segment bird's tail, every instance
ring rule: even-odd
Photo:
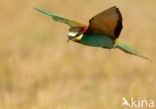
[[[143,55],[135,49],[131,47],[123,42],[117,41],[116,44],[116,46],[114,47],[118,48],[126,53],[138,56],[139,57],[146,59],[150,61],[151,61],[151,60]]]

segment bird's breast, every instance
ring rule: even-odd
[[[88,35],[83,35],[82,39],[79,41],[79,43],[90,46],[97,47],[112,48],[114,48],[115,41],[108,36],[106,35],[96,35],[92,34],[90,35],[86,34]]]

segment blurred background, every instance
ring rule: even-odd
[[[14,0],[11,1],[7,0],[1,0],[0,3],[0,109],[124,109],[125,107],[121,106],[122,101],[122,97],[126,97],[128,100],[131,97],[145,99],[152,99],[156,101],[156,57],[156,10],[156,0],[79,0],[75,1],[71,0]],[[110,7],[115,5],[119,7],[123,16],[123,25],[124,27],[119,39],[125,41],[137,49],[146,56],[150,58],[152,62],[130,55],[124,53],[119,50],[109,50],[84,46],[73,42],[67,43],[67,34],[69,27],[63,24],[52,21],[51,18],[37,12],[31,7],[36,7],[59,13],[65,17],[77,20],[88,25],[88,20],[93,16]]]

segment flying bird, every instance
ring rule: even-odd
[[[53,20],[59,22],[66,24],[70,26],[68,34],[68,41],[72,40],[72,41],[85,45],[95,47],[99,47],[108,49],[112,49],[117,48],[121,50],[126,53],[138,56],[145,59],[149,60],[149,59],[133,48],[127,44],[119,40],[120,33],[123,27],[122,22],[122,16],[120,10],[115,6],[112,7],[108,9],[107,9],[91,18],[89,21],[89,26],[87,26],[74,20],[71,20],[55,13],[41,9],[35,8],[34,9],[48,16],[52,17]]]

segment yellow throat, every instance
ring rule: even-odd
[[[80,35],[72,39],[74,41],[80,41],[82,39],[83,35],[83,34]]]

